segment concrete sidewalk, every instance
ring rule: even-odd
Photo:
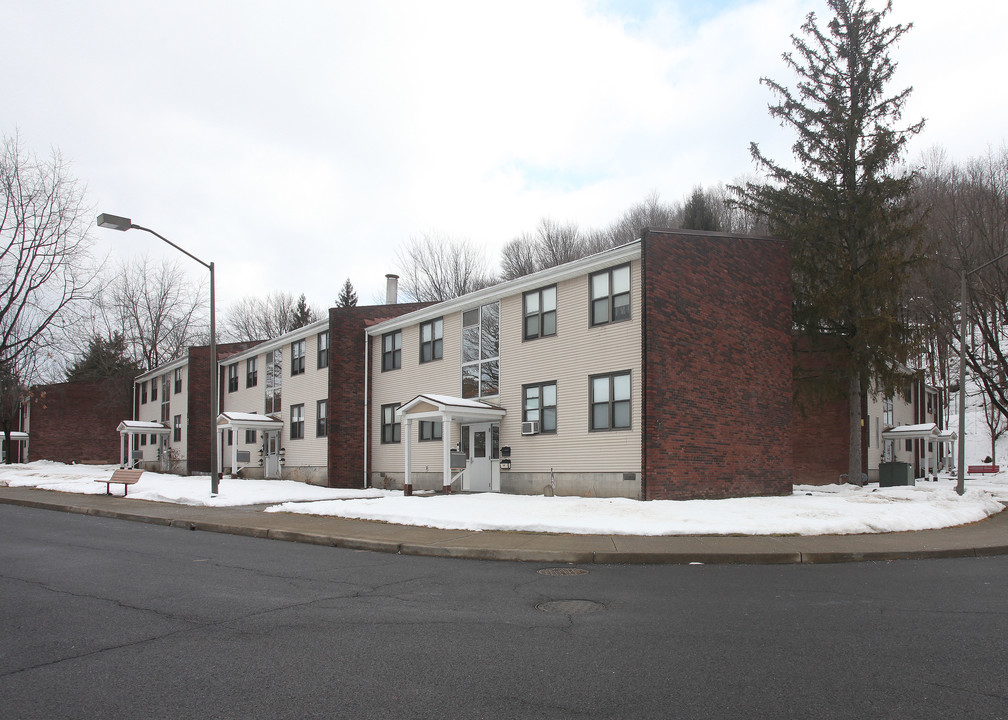
[[[969,525],[937,530],[880,534],[811,536],[670,536],[572,535],[518,532],[445,530],[321,516],[262,512],[262,506],[215,508],[160,503],[115,496],[61,493],[28,488],[0,487],[0,503],[157,524],[186,529],[218,532],[371,551],[455,558],[585,564],[596,563],[816,563],[926,558],[971,557],[1008,554],[1008,511]]]

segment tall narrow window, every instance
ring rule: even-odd
[[[466,311],[462,315],[463,330],[461,381],[463,398],[471,398],[495,396],[499,394],[499,303],[495,302]]]
[[[555,335],[556,331],[557,287],[555,285],[525,293],[523,297],[524,319],[524,327],[523,336],[526,340]]]
[[[257,357],[251,357],[246,362],[246,388],[256,387],[257,383]]]
[[[306,341],[303,339],[291,343],[291,376],[305,373],[305,361]]]
[[[317,401],[316,428],[316,437],[324,437],[328,435],[327,414],[327,400],[324,399]]]
[[[328,367],[329,361],[329,331],[325,331],[317,334],[317,368],[320,369]]]
[[[420,324],[420,362],[424,363],[436,360],[442,359],[443,351],[443,317]]]
[[[591,325],[597,325],[631,319],[630,294],[630,264],[620,266],[595,273],[589,275],[589,284],[591,303]]]
[[[141,404],[146,404],[148,396],[147,385],[147,381],[140,382],[140,392],[141,398],[140,400]]]
[[[174,372],[174,393],[178,394],[182,392],[183,371],[182,368],[176,368]]]
[[[181,415],[175,415],[173,419],[173,442],[181,442]]]
[[[228,374],[227,389],[229,393],[237,392],[238,388],[238,363],[233,363],[228,366]]]
[[[557,389],[556,382],[544,383],[524,386],[523,422],[540,422],[540,433],[555,433],[557,429]]]
[[[401,359],[402,335],[401,331],[396,331],[387,333],[382,336],[382,372],[401,368]]]
[[[397,404],[381,405],[381,442],[384,444],[399,443],[401,439],[401,428],[400,423],[396,416],[396,411],[400,405]]]
[[[168,374],[164,374],[161,378],[161,422],[167,423],[169,421],[170,411],[170,377]]]
[[[590,377],[590,393],[591,397],[590,428],[594,430],[627,429],[631,427],[631,378],[630,371]]]
[[[291,405],[290,412],[290,439],[304,439],[304,404]]]
[[[266,352],[265,403],[265,410],[266,414],[283,412],[281,403],[282,395],[282,360],[283,354],[280,349]]]
[[[158,386],[159,378],[153,378],[150,382],[151,389],[151,393],[150,397],[152,402],[158,400]]]

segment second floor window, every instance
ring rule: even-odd
[[[318,334],[317,339],[317,368],[320,369],[328,367],[329,347],[329,331],[325,331]]]
[[[401,359],[402,335],[401,331],[396,331],[382,335],[382,371],[386,371],[401,368]]]
[[[524,321],[523,338],[526,340],[555,335],[556,329],[557,289],[555,285],[550,287],[525,293],[523,297],[523,305]]]
[[[166,374],[161,377],[161,422],[166,423],[168,422],[170,414],[170,378],[168,374]]]
[[[461,389],[463,398],[474,398],[495,396],[499,394],[499,328],[500,308],[499,303],[495,302],[465,311],[462,316],[462,348]]]
[[[229,393],[237,392],[238,388],[238,365],[236,363],[228,366],[228,381],[227,388]]]
[[[630,295],[631,278],[630,273],[630,265],[628,264],[591,274],[589,278],[591,326],[631,319]]]
[[[443,317],[438,319],[420,324],[420,362],[424,363],[436,360],[442,359],[443,353]]]
[[[305,357],[306,341],[302,339],[291,343],[291,376],[305,373]]]
[[[145,381],[140,383],[140,394],[141,398],[140,400],[141,404],[146,404],[148,395],[147,387],[147,382]]]
[[[182,368],[177,368],[174,372],[174,393],[178,394],[182,392],[182,384],[183,372]]]
[[[158,378],[155,378],[150,381],[151,389],[151,393],[150,397],[152,402],[157,401],[158,397]]]
[[[291,405],[290,412],[290,439],[304,439],[304,404]]]
[[[266,353],[265,382],[265,414],[282,412],[281,398],[282,382],[282,349],[277,349]]]
[[[257,357],[247,359],[246,364],[246,388],[256,387],[257,383]]]

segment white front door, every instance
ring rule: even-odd
[[[279,431],[264,431],[265,441],[264,466],[264,477],[268,479],[275,479],[280,477],[279,436]]]
[[[482,423],[463,426],[463,432],[467,434],[468,465],[464,475],[463,489],[472,492],[485,492],[500,491],[499,462],[499,423]]]
[[[158,452],[159,462],[159,468],[161,472],[170,472],[169,442],[169,438],[168,434],[162,434],[158,435],[159,441],[159,448]]]

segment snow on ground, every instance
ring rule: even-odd
[[[783,497],[641,502],[632,500],[568,497],[517,496],[485,493],[403,497],[398,491],[329,489],[287,481],[221,479],[218,496],[211,499],[209,476],[186,477],[147,472],[129,490],[129,498],[193,505],[222,506],[269,504],[268,512],[295,512],[452,529],[538,531],[579,534],[678,535],[703,534],[801,535],[873,533],[940,528],[978,521],[1003,509],[1000,500],[1008,503],[1008,471],[993,477],[969,480],[965,496],[955,494],[955,477],[944,477],[937,482],[918,481],[918,486],[880,489],[876,486],[796,486],[792,495]],[[106,492],[105,480],[110,477],[116,466],[67,465],[38,460],[29,464],[0,465],[0,484],[65,492],[97,494]],[[113,492],[121,495],[122,485],[113,486]]]
[[[324,488],[291,481],[242,479],[238,480],[225,478],[219,482],[219,494],[215,497],[210,496],[210,476],[181,476],[147,471],[128,490],[128,498],[180,504],[221,507],[280,503],[290,501],[311,501],[356,498],[372,498],[396,494],[392,491],[374,490],[344,490]],[[106,494],[105,482],[119,466],[113,465],[69,465],[47,461],[36,461],[25,464],[0,465],[0,485],[6,484],[11,487],[35,487],[40,489],[71,493]],[[124,485],[116,484],[112,486],[112,494],[122,495]]]

